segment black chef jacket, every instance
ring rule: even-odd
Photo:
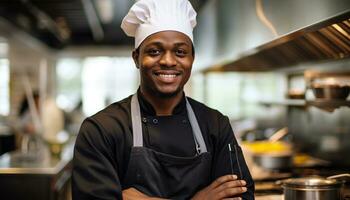
[[[72,184],[72,188],[73,200],[108,199],[122,199],[122,194],[124,178],[127,169],[131,147],[133,147],[131,115],[131,95],[128,98],[112,104],[96,114],[84,120],[77,138],[74,150]],[[247,182],[247,192],[242,195],[243,199],[249,200],[254,199],[254,184],[243,157],[241,149],[238,145],[230,125],[228,118],[216,110],[210,108],[201,103],[189,98],[189,102],[192,106],[204,138],[208,150],[212,155],[212,164],[210,174],[211,179],[210,183],[220,176],[231,174],[231,169],[228,145],[230,143],[236,146],[232,154],[233,168],[234,173]],[[161,152],[178,156],[190,157],[195,155],[196,151],[194,138],[189,120],[187,115],[186,102],[184,97],[175,108],[171,116],[157,116],[155,111],[151,104],[147,102],[138,90],[138,95],[142,118],[142,125],[144,146],[155,150]]]

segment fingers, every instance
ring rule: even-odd
[[[226,175],[218,178],[210,184],[210,185],[198,192],[196,194],[193,199],[216,199],[237,200],[241,200],[241,198],[236,196],[238,196],[247,191],[246,182],[243,180],[237,180],[237,176],[235,175]]]
[[[216,179],[209,187],[211,189],[213,189],[227,182],[237,180],[237,176],[235,175],[224,175],[226,176],[222,176]]]
[[[224,183],[217,188],[223,188],[236,187],[245,186],[246,184],[247,183],[243,180],[233,180],[235,181],[231,181]]]
[[[234,180],[236,181],[232,181],[226,182],[217,187],[216,190],[219,192],[226,189],[231,188],[238,188],[243,191],[245,192],[246,191],[246,187],[244,187],[246,184],[247,183],[243,180]]]
[[[247,191],[246,184],[247,183],[243,180],[232,180],[233,178],[232,176],[231,178],[223,176],[218,179],[217,180],[215,184],[212,184],[217,187],[213,189],[214,191],[212,192],[216,193],[218,198],[221,199],[225,198],[239,195]],[[233,198],[236,199],[238,198]]]
[[[242,198],[240,197],[236,197],[232,198],[225,198],[222,200],[242,200]]]
[[[247,188],[245,187],[237,187],[235,188],[226,188],[218,193],[219,200],[220,199],[225,198],[227,197],[239,195],[247,191]]]

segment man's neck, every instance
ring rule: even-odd
[[[183,92],[179,92],[179,93],[171,97],[164,97],[162,98],[154,95],[150,95],[149,93],[142,91],[142,89],[141,88],[141,92],[144,97],[153,107],[155,111],[157,116],[165,116],[172,115],[174,109],[178,104],[181,100],[183,96]]]

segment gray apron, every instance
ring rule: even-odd
[[[186,105],[188,116],[194,135],[196,146],[197,154],[192,157],[182,157],[166,154],[143,146],[143,139],[140,108],[137,96],[138,94],[133,94],[131,102],[131,109],[133,133],[133,146],[131,150],[128,168],[123,182],[123,190],[132,187],[150,196],[156,197],[176,199],[188,199],[201,189],[208,185],[210,182],[211,160],[211,156],[207,149],[200,129],[192,108],[186,98]]]

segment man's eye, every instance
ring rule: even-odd
[[[187,53],[187,51],[182,49],[177,49],[176,52],[177,55],[181,56],[185,56]]]
[[[160,54],[160,50],[156,49],[151,49],[146,52],[150,55],[159,55]]]

